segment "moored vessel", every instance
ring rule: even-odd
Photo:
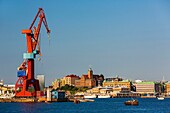
[[[137,106],[139,104],[138,100],[136,100],[132,99],[134,100],[129,100],[123,103],[126,105],[130,105]]]
[[[111,98],[111,96],[109,95],[98,95],[98,98]]]
[[[164,100],[164,97],[157,97],[158,100]]]
[[[98,97],[94,94],[92,95],[84,95],[84,98],[94,98]]]

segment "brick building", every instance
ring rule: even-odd
[[[86,87],[91,88],[97,86],[101,86],[104,79],[104,76],[102,75],[95,75],[94,76],[93,71],[91,68],[88,70],[88,74],[83,74],[80,78],[80,79],[75,81],[75,86],[78,87]]]

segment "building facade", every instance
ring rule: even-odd
[[[60,88],[61,86],[61,79],[56,79],[56,80],[52,82],[52,85],[54,89]]]
[[[93,75],[93,79],[94,78],[96,82],[96,86],[102,86],[103,84],[104,79],[104,75],[100,74],[102,75]]]
[[[37,75],[37,79],[39,80],[40,91],[43,91],[45,87],[45,76],[43,75]]]
[[[55,99],[65,99],[65,91],[63,91],[57,90],[59,91],[55,90],[52,90],[51,93],[52,98]]]
[[[147,94],[154,95],[159,92],[159,84],[158,84],[154,82],[148,82],[144,81],[146,82],[140,82],[135,84],[136,88],[136,92],[143,94]]]
[[[165,83],[165,92],[164,90],[165,94],[165,95],[170,96],[170,82],[166,82],[168,83]]]
[[[118,79],[114,79],[110,81],[111,80],[105,81],[107,80],[104,80],[103,85],[103,87],[124,87],[129,88],[130,91],[131,89],[132,82],[128,80],[124,80],[117,78]]]
[[[96,81],[93,75],[93,70],[91,68],[88,70],[88,74],[87,75],[83,74],[80,78],[80,79],[75,81],[75,86],[78,87],[86,87],[91,88],[96,86]]]
[[[71,86],[75,86],[75,81],[80,79],[80,77],[73,74],[69,75],[68,75],[63,78],[64,82],[65,80],[65,86],[67,84]]]

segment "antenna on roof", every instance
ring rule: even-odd
[[[162,81],[163,82],[165,82],[164,75]]]
[[[90,63],[89,68],[92,68],[92,65]]]

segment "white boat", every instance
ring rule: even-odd
[[[96,98],[96,95],[84,95],[84,98]]]
[[[109,95],[98,95],[98,98],[111,98],[111,96]]]
[[[164,97],[157,97],[158,100],[164,100]]]

